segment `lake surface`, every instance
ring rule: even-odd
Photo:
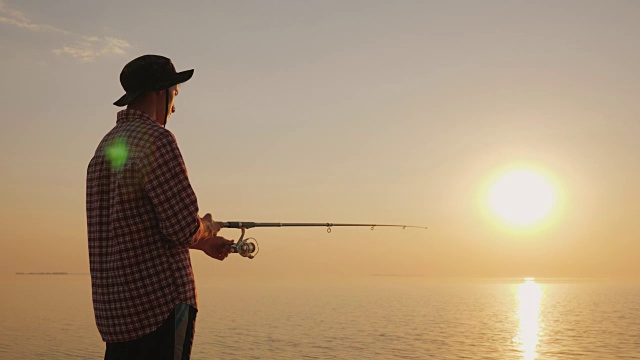
[[[192,359],[536,359],[640,359],[640,285],[586,282],[526,280],[435,283],[422,278],[373,277],[367,279],[315,284],[273,283],[237,284],[198,280],[199,311]],[[101,359],[105,349],[94,323],[90,294],[89,275],[10,275],[0,277],[4,292],[0,301],[0,359]]]

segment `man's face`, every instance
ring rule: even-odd
[[[169,93],[169,104],[168,108],[171,109],[169,116],[176,111],[174,104],[175,97],[178,95],[178,85],[175,85],[167,90]]]
[[[168,99],[168,106],[166,106],[165,99],[166,101],[166,96],[164,91],[158,91],[158,96],[156,100],[156,113],[161,119],[165,114],[166,109],[170,109],[168,116],[169,116],[176,111],[174,103],[175,98],[178,94],[178,85],[176,85],[166,90],[169,96]]]

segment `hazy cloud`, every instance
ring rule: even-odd
[[[65,30],[46,24],[40,24],[32,22],[25,14],[19,11],[14,9],[8,8],[4,2],[0,0],[0,23],[6,24],[36,32],[55,32],[59,33],[68,34],[69,32]]]
[[[101,37],[92,36],[90,37],[84,37],[71,46],[65,46],[61,48],[52,50],[58,56],[65,55],[75,58],[82,62],[91,62],[99,57],[109,55],[117,55],[124,54],[126,49],[132,47],[126,40],[110,37]]]
[[[103,37],[82,35],[46,24],[35,23],[23,13],[17,10],[8,7],[4,1],[0,0],[0,24],[8,25],[35,32],[46,32],[64,34],[68,38],[80,38],[71,44],[52,50],[53,53],[59,56],[69,56],[85,63],[94,61],[97,58],[103,56],[124,54],[126,50],[131,47],[127,40],[106,36]]]

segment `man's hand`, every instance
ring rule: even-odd
[[[220,225],[214,221],[211,214],[207,213],[204,217],[201,218],[202,223],[205,229],[203,236],[205,238],[217,236],[218,233],[221,229]]]
[[[220,261],[224,260],[227,257],[231,250],[230,246],[235,242],[222,237],[216,236],[212,237],[204,238],[198,241],[192,248],[201,250],[211,257]]]

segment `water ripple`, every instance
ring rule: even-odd
[[[335,285],[282,285],[243,287],[216,284],[199,287],[200,307],[192,359],[224,358],[229,359],[511,359],[534,360],[559,359],[640,359],[640,285],[573,284],[569,283],[538,284],[530,282],[437,285],[416,280],[411,282],[384,279],[373,283],[347,286]],[[0,329],[0,358],[41,359],[75,359],[102,358],[104,348],[93,322],[88,277],[72,279],[44,279],[26,278],[4,284],[12,298],[3,298],[1,314],[5,322]],[[238,306],[238,299],[254,299],[250,305]]]

